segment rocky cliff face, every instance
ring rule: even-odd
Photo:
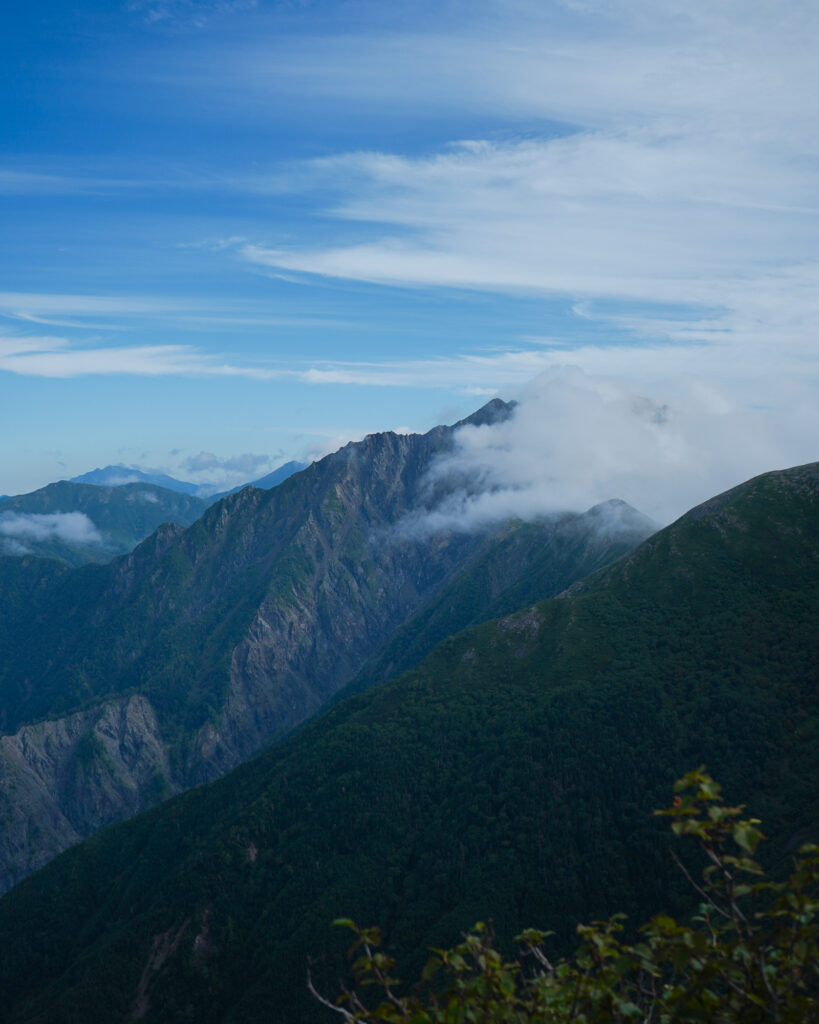
[[[3,891],[71,845],[105,825],[131,815],[171,793],[167,755],[153,709],[145,698],[135,694],[90,710],[20,728],[14,734],[0,737],[0,887]]]
[[[315,489],[315,502],[310,505],[271,569],[268,587],[237,644],[231,650],[226,694],[218,723],[207,722],[199,732],[186,766],[187,781],[214,777],[257,751],[264,743],[281,736],[317,710],[377,652],[420,603],[446,583],[484,539],[476,535],[439,535],[411,541],[397,535],[392,527],[405,512],[418,506],[421,481],[432,457],[450,440],[448,431],[425,436],[373,435],[359,445],[347,446],[323,471],[331,478]]]

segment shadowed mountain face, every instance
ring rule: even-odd
[[[800,842],[817,836],[819,797],[819,464],[763,476],[703,505],[565,595],[447,638],[417,669],[396,681],[346,700],[222,781],[187,793],[70,851],[0,900],[1,983],[10,1023],[141,1019],[158,1024],[189,1018],[203,1023],[322,1020],[304,987],[306,954],[323,954],[315,975],[325,991],[337,992],[345,942],[328,925],[338,915],[382,925],[388,946],[411,951],[401,969],[415,971],[429,946],[446,947],[477,919],[493,919],[502,943],[526,926],[553,928],[557,947],[571,943],[575,922],[625,909],[638,921],[659,908],[676,911],[685,888],[650,811],[667,804],[672,780],[701,761],[724,782],[729,801],[744,800],[776,839],[768,855],[774,863]]]
[[[117,555],[129,552],[163,523],[172,522],[185,526],[194,522],[209,505],[206,501],[147,483],[106,486],[61,481],[27,494],[9,498],[0,503],[0,555],[33,555],[44,558],[53,558],[73,566],[94,562],[107,562]]]
[[[460,533],[408,534],[395,528],[405,515],[422,511],[428,498],[425,477],[433,460],[452,445],[453,428],[439,427],[425,435],[378,434],[346,447],[267,491],[246,488],[211,507],[189,529],[164,525],[129,555],[106,565],[69,570],[32,558],[0,559],[0,729],[0,798],[7,802],[7,827],[0,837],[0,885],[7,887],[70,843],[169,794],[223,773],[304,721],[361,671],[418,609],[434,614],[434,631],[418,622],[400,664],[415,664],[445,632],[459,627],[468,608],[456,582],[462,573],[472,595],[468,622],[489,614],[495,600],[519,585],[539,597],[556,592],[593,567],[620,555],[652,531],[652,525],[632,509],[612,536],[598,530],[594,513],[556,517],[538,524],[508,526],[490,535]],[[435,598],[450,584],[463,611],[435,610]],[[479,412],[481,418],[508,414],[508,408],[497,401]],[[393,653],[370,682],[390,675]]]

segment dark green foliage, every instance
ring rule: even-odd
[[[659,911],[676,915],[690,904],[686,882],[670,858],[665,835],[650,814],[687,766],[706,761],[732,797],[741,793],[779,839],[764,859],[777,872],[789,852],[816,834],[819,803],[819,466],[763,476],[682,519],[574,593],[447,639],[414,673],[343,702],[274,749],[220,781],[177,798],[68,852],[0,900],[0,983],[10,1024],[122,1021],[134,1008],[140,990],[150,1006],[144,1019],[158,1024],[194,1019],[203,1024],[318,1020],[305,988],[305,957],[316,953],[315,981],[322,991],[334,991],[345,969],[342,938],[328,934],[327,923],[342,915],[379,924],[387,950],[403,949],[398,968],[406,976],[420,972],[430,947],[447,948],[478,918],[493,919],[501,951],[531,922],[548,922],[558,951],[571,949],[577,923],[624,910],[638,922]],[[151,953],[168,951],[160,966]]]

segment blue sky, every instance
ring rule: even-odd
[[[401,3],[151,0],[43,2],[6,11],[0,58],[4,103],[0,156],[0,494],[21,492],[110,462],[136,464],[203,481],[238,483],[237,456],[263,473],[285,459],[316,455],[375,429],[421,429],[466,414],[495,392],[554,403],[555,386],[624,396],[595,428],[624,441],[608,460],[647,463],[622,409],[645,399],[676,414],[643,470],[646,481],[657,458],[713,465],[679,502],[766,468],[818,458],[819,80],[815,57],[819,14],[812,3],[486,0]],[[564,420],[545,410],[526,427],[594,446],[587,406],[563,402]]]

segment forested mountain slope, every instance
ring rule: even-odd
[[[0,834],[0,888],[6,888],[69,844],[176,791],[223,773],[306,719],[360,671],[417,609],[503,542],[503,535],[456,533],[406,535],[394,529],[406,513],[422,511],[427,500],[426,471],[438,455],[451,447],[454,429],[441,427],[425,435],[375,434],[326,457],[267,492],[249,487],[215,504],[189,529],[165,525],[125,558],[71,570],[34,558],[0,559],[0,729],[0,798],[5,804],[5,827]],[[613,558],[652,530],[632,509],[628,523],[598,544],[586,516],[568,516],[558,536],[549,520],[526,528],[526,547],[505,571],[507,587],[529,576],[545,597],[588,570],[586,553]],[[508,407],[496,402],[478,413],[477,419],[508,414]],[[570,544],[573,522],[579,531],[577,546]]]
[[[10,1024],[93,1021],[297,1022],[323,1019],[304,988],[306,954],[323,955],[316,979],[335,992],[346,940],[328,927],[338,915],[382,925],[387,942],[423,961],[427,946],[449,946],[474,920],[492,918],[503,942],[527,924],[555,929],[555,948],[570,942],[575,921],[625,909],[637,919],[675,903],[684,887],[650,811],[667,803],[670,781],[702,761],[724,782],[727,799],[744,802],[765,821],[776,859],[819,831],[819,464],[765,475],[694,510],[575,592],[448,638],[413,673],[341,703],[227,778],[170,801],[69,851],[0,900],[1,984]]]

